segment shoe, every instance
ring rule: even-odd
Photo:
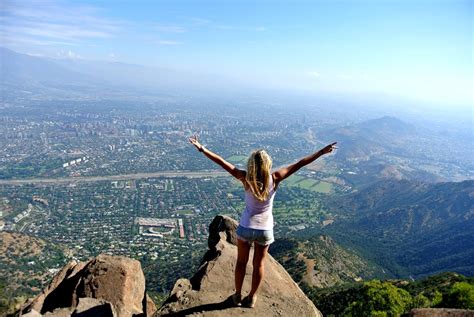
[[[250,308],[254,308],[257,300],[257,296],[255,295],[253,295],[253,297],[246,296],[242,301],[242,306]]]
[[[240,306],[242,301],[242,299],[241,294],[235,293],[231,296],[232,298],[233,304],[236,306]]]

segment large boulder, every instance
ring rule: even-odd
[[[39,295],[35,298],[22,310],[23,315],[35,311],[45,315],[60,316],[65,314],[83,316],[115,316],[119,317],[138,316],[151,316],[156,309],[153,303],[147,296],[145,290],[145,278],[141,268],[140,262],[126,257],[105,255],[100,255],[87,262],[70,262],[55,276],[49,286]]]
[[[235,231],[238,223],[229,217],[217,216],[210,225],[209,243],[209,249],[204,256],[201,266],[194,276],[189,280],[179,278],[164,305],[157,312],[156,316],[182,316],[194,314],[201,316],[322,316],[315,306],[305,295],[282,266],[268,254],[265,264],[265,276],[258,293],[258,302],[254,308],[233,307],[230,297],[235,291],[234,286],[234,271],[237,255],[236,238]],[[243,295],[249,292],[252,272],[252,262],[253,250],[251,252],[244,282]]]

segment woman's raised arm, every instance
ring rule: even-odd
[[[246,175],[246,171],[241,170],[237,168],[232,164],[223,159],[222,157],[215,153],[207,149],[199,143],[197,136],[189,137],[189,142],[192,144],[201,152],[208,158],[220,166],[225,170],[231,174],[232,176],[241,181],[245,180]]]
[[[276,184],[277,185],[283,180],[287,178],[293,174],[301,168],[311,163],[321,156],[325,154],[331,153],[336,147],[337,142],[333,142],[335,143],[330,144],[314,153],[308,156],[301,159],[297,162],[286,167],[281,168],[273,173],[273,177]]]

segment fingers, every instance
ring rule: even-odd
[[[198,142],[198,138],[197,134],[195,135],[194,135],[188,138],[189,142],[193,143],[194,144],[196,142]]]
[[[323,148],[323,153],[325,154],[333,152],[334,149],[335,151],[338,147],[334,146],[338,143],[336,142],[334,142],[330,144]]]

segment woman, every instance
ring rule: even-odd
[[[245,209],[242,215],[237,231],[237,241],[238,253],[235,271],[235,285],[236,291],[232,298],[235,305],[242,305],[250,308],[254,307],[257,299],[256,293],[261,283],[264,273],[264,261],[270,244],[274,241],[273,232],[273,221],[272,208],[274,195],[279,183],[303,167],[311,163],[324,154],[331,153],[335,148],[336,142],[329,145],[289,166],[281,168],[271,173],[272,161],[269,155],[263,150],[254,151],[249,157],[246,171],[238,169],[218,155],[210,151],[200,144],[196,136],[189,138],[189,142],[207,157],[219,165],[242,183],[245,190]],[[255,242],[253,262],[252,287],[250,293],[242,300],[241,292],[251,245]]]

